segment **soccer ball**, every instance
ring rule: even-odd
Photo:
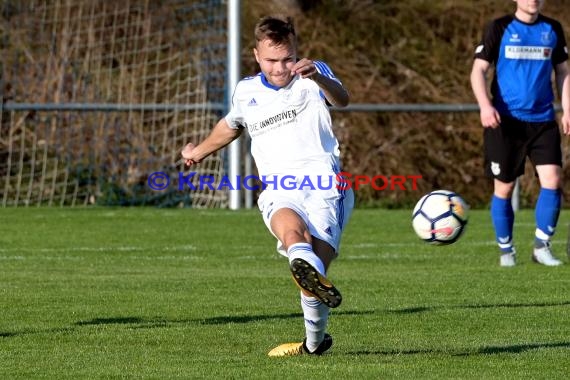
[[[436,245],[440,245],[451,244],[457,241],[462,235],[465,229],[468,219],[468,206],[462,198],[457,194],[451,191],[445,190],[436,190],[425,195],[419,200],[414,208],[412,215],[412,222],[413,228],[419,238],[428,243]]]

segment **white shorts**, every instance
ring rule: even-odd
[[[297,189],[293,190],[279,189],[266,189],[259,195],[258,206],[266,226],[273,235],[270,224],[272,215],[281,208],[289,208],[296,212],[303,220],[307,226],[311,235],[330,244],[338,254],[342,233],[352,213],[354,202],[354,194],[352,189],[341,190],[333,186],[331,189],[324,190],[316,189]],[[281,255],[288,256],[280,241],[277,241],[277,250]]]

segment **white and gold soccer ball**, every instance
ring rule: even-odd
[[[414,208],[412,215],[412,225],[415,232],[419,238],[428,243],[436,245],[440,245],[451,244],[457,241],[462,235],[468,221],[468,205],[457,193],[447,190],[436,190],[425,195],[419,200]]]

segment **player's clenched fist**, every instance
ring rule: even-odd
[[[190,166],[192,165],[200,162],[201,161],[194,156],[195,145],[191,143],[188,143],[183,149],[181,153],[182,157],[184,160],[185,165]]]
[[[316,66],[312,60],[305,58],[304,58],[295,63],[296,64],[292,67],[291,72],[294,74],[299,74],[302,78],[306,78],[311,76],[317,72]]]

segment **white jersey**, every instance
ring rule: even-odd
[[[339,159],[339,144],[333,133],[330,113],[324,96],[318,85],[312,79],[296,77],[285,87],[279,88],[269,84],[261,72],[256,76],[245,78],[237,84],[232,101],[232,108],[225,119],[231,128],[246,127],[252,139],[251,151],[256,163],[260,176],[282,175],[336,173],[340,170]],[[329,67],[322,62],[315,62],[318,72],[337,81]]]

